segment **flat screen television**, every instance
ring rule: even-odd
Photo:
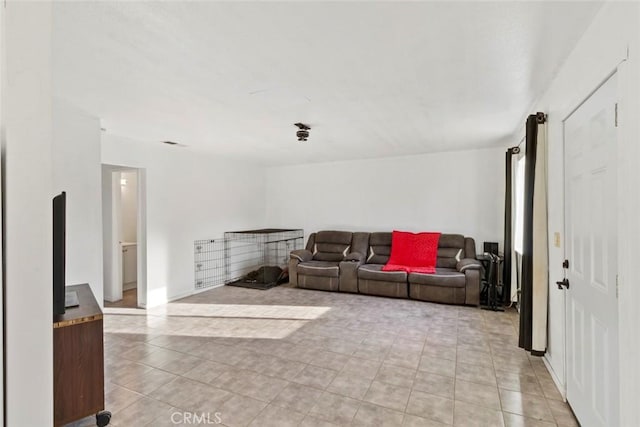
[[[65,313],[65,301],[66,293],[65,289],[66,257],[66,193],[63,192],[53,198],[53,315],[60,315]]]

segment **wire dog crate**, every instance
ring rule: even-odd
[[[287,268],[289,253],[293,250],[302,248],[303,240],[303,229],[259,229],[224,233],[224,238],[226,246],[225,252],[228,284],[238,286],[257,288],[269,288],[288,280]]]
[[[288,277],[287,268],[289,253],[293,250],[302,249],[304,241],[303,229],[259,229],[242,231],[224,232],[224,239],[202,240],[194,241],[194,250],[196,290],[223,284],[262,289],[267,289],[286,281]]]
[[[207,239],[194,241],[195,290],[200,290],[220,285],[224,285],[226,281],[225,272],[224,239]]]

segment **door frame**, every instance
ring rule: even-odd
[[[147,295],[147,242],[146,189],[146,169],[102,163],[103,178],[104,182],[106,173],[109,177],[108,194],[104,194],[106,190],[103,184],[103,202],[111,200],[102,210],[109,209],[110,213],[106,218],[103,214],[103,237],[110,235],[109,242],[104,244],[103,265],[104,271],[103,276],[106,285],[102,288],[118,289],[122,290],[122,266],[121,245],[115,233],[119,228],[119,217],[113,212],[120,207],[116,201],[114,188],[120,190],[120,181],[114,178],[116,172],[137,172],[137,221],[136,225],[137,241],[136,252],[137,262],[137,307],[146,309]],[[101,301],[105,300],[104,292]]]
[[[562,121],[562,173],[563,179],[562,192],[563,196],[562,213],[563,219],[562,242],[563,240],[562,250],[564,259],[568,259],[567,248],[567,211],[566,206],[568,201],[566,191],[567,170],[566,169],[566,121],[581,107],[603,86],[614,76],[619,77],[623,62],[619,64],[602,79],[597,84],[594,88],[563,116]],[[563,291],[563,314],[562,318],[563,322],[563,361],[564,365],[562,383],[564,390],[562,390],[562,396],[570,407],[567,394],[567,380],[570,369],[568,354],[568,321],[567,317],[569,314],[568,304],[569,300]],[[620,299],[618,300],[616,311],[618,330],[618,359],[622,353],[622,342],[620,339],[620,331],[622,323],[620,317]],[[616,199],[619,199],[619,187],[620,169],[616,167],[616,173],[618,176],[616,187]],[[616,139],[616,156],[618,156],[620,148],[619,132],[617,132]],[[620,99],[620,79],[618,78],[616,84],[616,97]],[[618,379],[618,391],[621,392],[620,388],[621,380],[620,369],[617,373]],[[618,256],[616,260],[617,266],[617,271],[620,271],[620,257]],[[619,231],[620,221],[619,216],[616,220]],[[618,252],[620,248],[620,239],[617,239]],[[618,407],[619,420],[622,408]],[[551,279],[549,284],[551,288]],[[620,366],[619,359],[618,366]]]

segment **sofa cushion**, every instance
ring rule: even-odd
[[[469,237],[465,237],[465,244],[464,257],[462,258],[472,259],[476,259],[476,252],[475,241],[473,238]]]
[[[436,266],[440,268],[451,268],[455,269],[457,262],[465,258],[465,240],[464,236],[456,234],[441,234],[438,247],[438,254]]]
[[[313,259],[319,261],[342,261],[349,252],[352,238],[352,233],[343,231],[321,231],[315,234],[315,240],[312,252],[313,254]]]
[[[314,261],[309,261],[298,264],[297,269],[298,274],[307,275],[329,277],[339,277],[339,263],[337,262],[318,261],[312,260]]]
[[[407,278],[407,273],[404,271],[381,271],[384,265],[380,264],[363,264],[358,270],[358,277],[362,279],[383,281],[396,282],[406,282]]]
[[[391,251],[392,233],[388,232],[375,232],[370,234],[369,241],[369,246],[366,261],[367,263],[376,264],[386,264],[389,259]]]
[[[464,259],[466,254],[465,249],[466,244],[465,239],[462,235],[450,234],[441,234],[438,246],[438,256],[436,264],[437,267],[454,268],[459,260]],[[366,262],[373,264],[386,264],[390,258],[391,249],[392,233],[388,232],[375,232],[370,234],[369,245]]]
[[[454,269],[442,268],[437,268],[435,274],[410,273],[408,277],[409,283],[433,286],[454,287],[465,287],[466,283],[466,278],[464,273],[461,273]]]

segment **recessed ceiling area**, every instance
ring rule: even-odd
[[[534,101],[543,93],[603,2],[542,2],[343,2],[64,2],[54,3],[53,54],[55,95],[100,118],[109,133],[148,142],[177,141],[191,149],[273,165],[370,158],[509,145],[518,141],[525,117]],[[308,123],[312,129],[308,142],[297,142],[295,122]]]

